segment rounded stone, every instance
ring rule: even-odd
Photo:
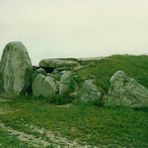
[[[1,95],[8,97],[15,96],[17,96],[21,94],[26,93],[28,86],[29,88],[32,71],[32,66],[31,61],[26,48],[21,42],[11,42],[7,44],[4,49],[1,60],[0,73],[1,79],[0,83],[1,87]]]

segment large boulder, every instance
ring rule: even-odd
[[[73,76],[71,71],[63,71],[63,73],[61,77],[61,79],[59,85],[59,93],[62,97],[64,95],[68,95],[73,91],[75,84],[75,83],[73,79]]]
[[[39,66],[42,67],[57,68],[62,68],[66,67],[64,68],[70,67],[74,67],[79,65],[79,63],[77,59],[67,58],[68,59],[64,58],[66,59],[58,58],[56,59],[44,59],[39,62]]]
[[[47,77],[41,74],[38,74],[35,78],[32,83],[32,87],[33,95],[37,97],[42,97],[46,98],[51,99],[55,96],[57,91],[58,91],[57,88],[56,82],[55,81],[52,77],[48,76]]]
[[[111,78],[110,80],[111,86],[108,93],[109,95],[106,103],[107,105],[120,106],[125,106],[135,108],[143,108],[148,107],[148,89],[147,89],[136,81],[136,80],[133,79],[128,77],[123,71],[117,71]]]
[[[30,82],[32,71],[32,66],[30,58],[26,49],[24,45],[20,42],[11,42],[7,44],[4,49],[1,60],[0,72],[1,82],[1,95],[8,97],[17,96],[21,94],[25,94],[30,84]]]
[[[95,104],[99,104],[101,101],[101,94],[94,82],[94,80],[85,80],[82,85],[82,89],[81,87],[79,94],[80,101],[87,103]]]

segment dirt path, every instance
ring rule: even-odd
[[[0,120],[0,128],[7,132],[8,134],[13,135],[18,139],[23,142],[25,142],[34,147],[40,147],[44,148],[48,147],[61,148],[61,147],[66,148],[103,148],[114,147],[123,148],[123,147],[119,145],[115,145],[111,144],[105,145],[97,144],[97,147],[88,145],[86,142],[83,142],[78,139],[70,140],[69,138],[65,137],[62,136],[59,131],[52,131],[44,128],[40,128],[36,126],[29,124],[23,124],[23,122],[19,123],[20,127],[21,130],[17,129],[17,125],[16,128],[9,126],[8,126]],[[0,116],[6,115],[13,112],[14,111],[11,111],[9,107],[5,106],[0,106]],[[1,141],[0,143],[1,145]]]
[[[77,141],[73,140],[73,141],[63,137],[58,134],[58,136],[52,131],[47,130],[43,128],[41,129],[38,128],[34,126],[30,125],[31,126],[27,125],[26,124],[26,128],[30,129],[31,131],[36,133],[37,135],[37,136],[20,131],[7,126],[1,122],[0,123],[0,128],[1,128],[8,132],[12,135],[14,135],[21,141],[25,142],[34,146],[35,147],[42,147],[53,146],[55,148],[60,148],[61,146],[65,148],[88,148],[92,147],[86,144],[87,143],[79,144]],[[43,137],[44,134],[44,139]],[[46,141],[45,139],[46,136]]]
[[[33,145],[34,147],[38,147],[43,146],[45,147],[49,145],[49,143],[48,142],[41,139],[42,138],[37,138],[34,136],[30,134],[27,134],[23,132],[21,132],[17,130],[15,130],[11,128],[6,126],[2,123],[0,123],[0,128],[4,129],[5,130],[11,134],[11,135],[15,135],[19,140],[26,142]]]
[[[29,128],[33,131],[38,133],[39,134],[44,135],[49,139],[55,143],[59,145],[61,145],[65,147],[72,148],[72,147],[76,147],[81,148],[79,147],[83,148],[87,148],[90,147],[90,146],[83,142],[84,143],[80,144],[79,145],[78,140],[73,140],[73,141],[68,139],[61,136],[59,132],[56,132],[56,134],[52,131],[44,129],[45,128],[40,129],[34,126],[29,126]]]
[[[14,129],[11,127],[6,126],[5,124],[0,121],[0,128],[1,128],[6,131],[11,135],[15,135],[20,141],[23,141],[34,146],[35,147],[44,147],[51,146],[51,145],[55,147],[56,148],[60,148],[62,146],[69,148],[76,147],[80,148],[79,147],[85,148],[89,147],[85,144],[81,145],[76,141],[74,140],[72,141],[68,139],[61,136],[59,132],[57,137],[57,131],[56,133],[52,131],[47,130],[44,128],[39,129],[38,127],[31,125],[25,125],[21,124],[20,126],[24,127],[25,128],[30,131],[35,133],[35,136],[34,134],[30,134],[17,130],[19,129]],[[10,113],[14,111],[9,110],[11,109],[5,106],[0,106],[0,115],[5,115]],[[1,98],[0,97],[0,102],[8,102],[9,100]]]
[[[0,128],[1,128],[6,131],[11,135],[15,135],[20,141],[23,141],[34,146],[35,147],[46,147],[51,145],[55,147],[56,148],[60,148],[62,145],[65,148],[87,148],[91,147],[89,146],[85,143],[79,144],[78,140],[70,140],[61,136],[60,132],[55,132],[48,130],[44,128],[39,128],[33,125],[26,125],[22,124],[19,126],[23,127],[28,130],[34,133],[35,133],[35,135],[33,134],[23,132],[18,130],[11,127],[6,126],[5,124],[0,121]],[[9,108],[4,106],[0,106],[0,115],[5,115],[10,113],[14,111],[9,110],[11,109]],[[0,97],[0,102],[8,102],[9,100],[1,98]],[[62,106],[62,107],[66,107],[65,106]],[[70,106],[66,106],[67,107],[69,107]]]

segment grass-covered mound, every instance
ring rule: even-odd
[[[116,55],[105,58],[103,58],[99,60],[94,60],[82,62],[85,67],[76,72],[79,76],[79,78],[78,82],[80,82],[87,79],[91,79],[92,77],[96,79],[96,83],[101,89],[105,93],[107,93],[110,86],[110,85],[109,81],[111,77],[116,71],[121,70],[125,72],[128,76],[135,79],[140,83],[146,87],[148,88],[148,56],[144,55],[139,56],[123,55]]]
[[[60,145],[62,147],[66,147],[66,140],[62,143],[60,143],[59,139],[54,139],[52,135],[47,134],[53,132],[57,137],[66,138],[67,140],[76,141],[81,145],[87,145],[101,147],[132,147],[143,148],[148,147],[148,117],[148,110],[141,109],[137,110],[128,108],[118,107],[115,108],[99,107],[83,104],[70,104],[62,106],[58,105],[49,104],[48,100],[43,100],[32,98],[25,98],[21,97],[9,102],[0,102],[0,143],[0,147],[33,147],[33,144],[31,140],[22,141],[24,137],[20,137],[19,132],[24,133],[29,136],[34,138],[33,139],[36,144],[42,140],[46,145],[46,142],[52,144],[47,147],[53,147],[54,144]],[[82,62],[83,68],[79,70],[73,72],[79,76],[75,78],[77,82],[81,85],[84,80],[89,79],[95,78],[97,86],[99,86],[101,91],[106,95],[110,86],[109,80],[111,76],[118,70],[123,70],[128,76],[133,78],[143,85],[148,88],[148,56],[132,56],[126,55],[124,56],[118,55],[97,60],[85,61]],[[45,129],[45,132],[41,132],[43,131],[37,129]],[[3,126],[1,124],[4,124],[6,128],[1,128]],[[15,132],[17,134],[12,134]]]

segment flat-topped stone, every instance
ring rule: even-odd
[[[39,62],[39,66],[42,67],[50,67],[55,68],[70,67],[74,67],[79,65],[79,61],[77,59],[69,58],[57,58],[55,59],[44,59]]]

